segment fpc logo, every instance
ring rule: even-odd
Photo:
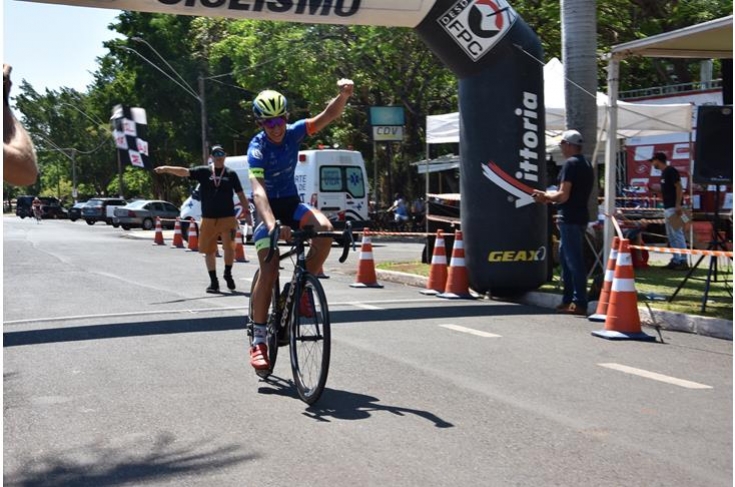
[[[462,48],[473,61],[477,61],[489,51],[496,43],[500,41],[510,29],[517,18],[517,14],[505,0],[458,0],[455,4],[436,20],[444,29]]]

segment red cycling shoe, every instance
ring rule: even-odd
[[[254,369],[259,370],[266,370],[270,368],[270,365],[268,361],[267,345],[265,343],[261,343],[250,348],[250,364]]]

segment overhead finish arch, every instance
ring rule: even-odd
[[[532,201],[531,190],[546,187],[543,69],[541,44],[537,37],[506,0],[45,0],[41,0],[46,3],[172,14],[314,23],[411,27],[459,78],[460,146],[461,160],[460,182],[461,196],[461,218],[470,287],[479,292],[505,296],[538,288],[546,279],[546,260],[549,256],[546,209]]]

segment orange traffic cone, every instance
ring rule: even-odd
[[[183,238],[182,236],[180,222],[180,218],[176,217],[174,228],[174,233],[172,243],[172,248],[184,248]]]
[[[593,331],[592,335],[611,340],[626,340],[655,341],[655,337],[646,334],[641,331],[640,318],[637,305],[637,293],[635,287],[633,266],[628,239],[622,239],[620,244],[606,317],[604,330]]]
[[[235,260],[238,262],[249,262],[245,254],[244,247],[242,241],[242,233],[239,226],[238,226],[236,234],[235,251]]]
[[[443,232],[440,228],[437,233],[432,257],[430,267],[430,271],[426,289],[420,291],[421,294],[428,295],[436,295],[445,291],[448,272],[445,245]]]
[[[450,299],[475,299],[470,293],[467,270],[465,264],[465,257],[461,230],[455,230],[455,239],[452,251],[452,255],[449,267],[447,280],[444,292],[436,295],[439,297]]]
[[[377,282],[374,264],[372,249],[371,239],[369,235],[369,229],[365,228],[363,234],[363,238],[360,251],[359,264],[356,280],[357,281],[349,286],[359,288],[371,287],[372,288],[382,288],[383,286]]]
[[[154,244],[155,245],[165,245],[160,218],[156,217],[155,229]]]
[[[614,275],[620,242],[619,237],[615,236],[612,243],[606,271],[605,273],[603,285],[600,295],[596,312],[588,317],[588,320],[595,322],[605,322]]]
[[[194,252],[198,252],[198,235],[197,224],[195,220],[191,218],[188,231],[188,250]]]

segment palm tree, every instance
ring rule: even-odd
[[[596,36],[596,0],[561,0],[562,52],[565,80],[566,125],[568,129],[577,129],[585,139],[584,154],[591,160],[597,138],[597,114],[596,95],[597,91]],[[591,218],[597,219],[598,179],[595,177],[589,205]],[[593,166],[597,175],[596,161],[592,160]]]

